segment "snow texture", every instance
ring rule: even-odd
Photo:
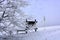
[[[28,4],[26,4],[26,2],[21,0],[13,0],[13,1],[12,0],[0,0],[0,40],[59,40],[60,39],[59,37],[60,37],[60,34],[59,33],[60,33],[60,26],[40,27],[40,28],[39,27],[37,32],[34,32],[34,30],[29,30],[27,34],[17,34],[16,31],[20,29],[25,29],[26,26],[25,24],[26,22],[25,23],[27,17],[27,19],[33,19],[34,18],[24,14],[24,12],[21,11],[21,9],[19,8],[24,7],[25,5],[28,5]],[[38,25],[35,25],[37,27]],[[16,4],[14,5],[14,4]],[[2,16],[2,15],[4,15]],[[4,14],[3,14],[4,13]]]

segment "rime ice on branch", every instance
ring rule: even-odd
[[[0,18],[0,31],[2,34],[3,35],[9,35],[16,34],[16,32],[14,31],[20,30],[24,30],[26,27],[26,19],[28,19],[33,18],[28,16],[29,15],[24,14],[24,12],[22,12],[21,8],[22,8],[28,5],[28,3],[26,1],[22,0],[0,0],[0,15],[1,13]],[[4,33],[3,34],[3,32],[4,32]],[[14,34],[14,32],[15,32],[15,33]]]

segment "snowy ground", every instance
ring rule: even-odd
[[[60,26],[51,26],[49,27],[43,27],[39,28],[37,32],[33,32],[29,33],[25,38],[24,36],[24,40],[60,40]]]
[[[23,34],[25,35],[22,37],[18,37],[20,36],[16,37],[12,37],[14,38],[12,39],[9,38],[9,39],[10,40],[60,40],[60,26],[51,26],[47,27],[43,27],[39,28],[37,32],[31,31],[27,34]],[[0,40],[1,40],[1,39],[0,38]],[[7,40],[8,39],[6,39]]]

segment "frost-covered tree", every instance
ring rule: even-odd
[[[26,30],[24,29],[28,30],[26,28],[30,29],[26,26],[26,19],[33,19],[33,17],[31,17],[25,14],[21,9],[25,7],[25,6],[29,6],[28,5],[27,1],[23,0],[0,0],[0,34],[2,35],[8,35],[6,36],[10,35],[14,35],[17,34],[17,29],[18,31],[21,30]],[[36,20],[35,19],[35,21],[36,21]],[[34,22],[33,21],[33,23],[34,23]],[[34,25],[34,27],[35,27],[35,26]],[[36,27],[36,29],[37,29],[37,28]],[[35,29],[35,31],[36,31],[36,30]],[[3,34],[1,34],[1,33],[2,33]]]
[[[27,2],[23,0],[0,0],[0,32],[2,32],[3,34],[5,33],[5,35],[7,35],[6,33],[8,33],[9,36],[9,32],[13,32],[16,31],[17,29],[22,29],[23,28],[23,29],[26,28],[24,26],[25,24],[24,21],[27,18],[27,15],[24,14],[24,12],[22,12],[21,8],[25,7],[26,6],[28,5]],[[3,32],[4,32],[4,33]]]

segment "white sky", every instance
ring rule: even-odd
[[[41,21],[43,21],[43,18],[45,15],[46,19],[45,25],[60,25],[60,0],[27,0],[30,2],[28,3],[32,3],[31,4],[23,10],[29,15],[31,15],[37,18],[38,20],[38,22],[39,20],[42,25]]]

